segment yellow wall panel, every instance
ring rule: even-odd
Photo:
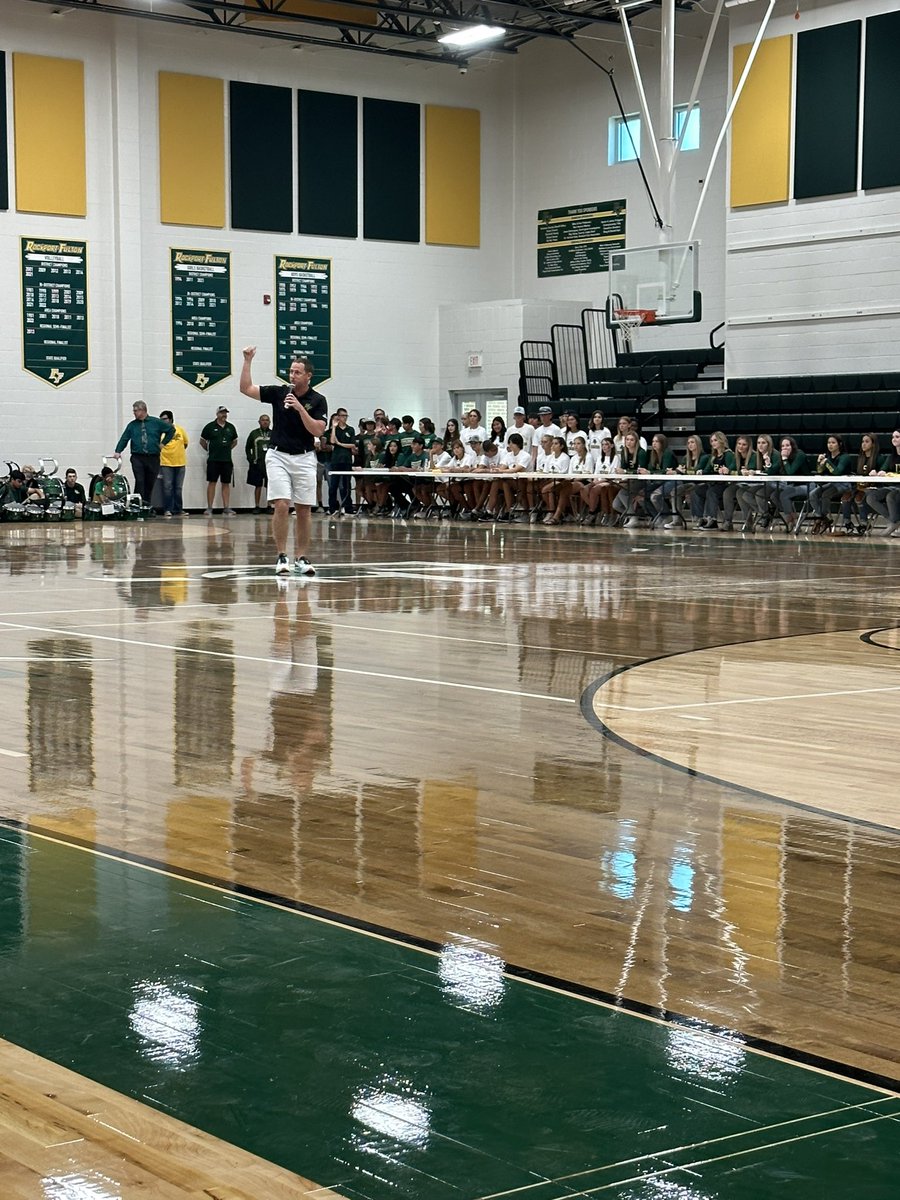
[[[220,79],[164,72],[159,72],[160,220],[164,223],[220,228],[225,226],[225,139],[224,84]]]
[[[427,105],[425,112],[425,199],[426,243],[475,247],[480,246],[480,114],[478,110]]]
[[[790,173],[793,38],[789,35],[763,41],[734,114],[731,133],[731,179],[730,202],[732,208],[786,201],[789,197]],[[737,83],[749,57],[750,45],[738,45],[733,50],[733,88]]]
[[[86,215],[86,187],[84,66],[81,61],[13,53],[14,131],[16,174],[16,205],[18,211],[82,217]]]

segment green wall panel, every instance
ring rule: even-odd
[[[866,30],[866,71],[864,101],[862,185],[864,189],[900,185],[900,127],[896,114],[897,99],[900,94],[900,12],[892,12],[868,19]]]
[[[420,238],[420,197],[421,189],[420,106],[416,104],[364,98],[363,106],[364,150],[364,193],[363,200],[364,234],[365,238],[405,242],[418,242]]]
[[[230,166],[231,224],[233,228],[266,231],[293,232],[292,159],[292,95],[290,89],[265,85],[231,82],[229,86],[230,106]]]
[[[355,238],[358,234],[358,100],[355,96],[304,90],[298,91],[299,233]]]
[[[9,196],[7,131],[6,68],[6,55],[4,51],[0,51],[0,210],[7,210],[9,206]]]
[[[857,183],[861,22],[855,21],[800,33],[797,40],[794,191],[795,200],[856,191]]]

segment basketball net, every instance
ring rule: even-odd
[[[632,352],[636,331],[645,323],[653,323],[656,316],[656,310],[632,309],[614,309],[615,320],[622,334],[626,352]]]

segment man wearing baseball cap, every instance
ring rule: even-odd
[[[234,511],[230,506],[230,495],[233,472],[232,452],[238,441],[237,429],[228,420],[229,410],[222,404],[217,408],[215,420],[204,426],[200,438],[200,445],[208,454],[206,478],[207,478],[207,505],[205,516],[212,516],[217,483],[221,484],[223,516],[234,516]]]
[[[541,440],[544,436],[557,437],[563,436],[563,432],[559,425],[554,420],[552,408],[547,405],[539,406],[538,413],[540,423],[533,435],[532,452],[533,460],[536,460],[537,452],[540,447]]]
[[[526,420],[526,415],[524,407],[518,406],[513,411],[513,423],[507,430],[504,442],[504,449],[508,448],[508,438],[512,433],[516,433],[522,438],[523,448],[530,452],[535,430]]]

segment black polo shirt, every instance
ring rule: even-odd
[[[299,414],[293,408],[284,408],[284,400],[291,390],[288,385],[269,385],[260,387],[260,403],[272,404],[273,414],[270,448],[288,454],[300,454],[313,451],[315,439],[303,423]],[[300,400],[312,419],[325,421],[327,417],[327,400],[311,387]]]

